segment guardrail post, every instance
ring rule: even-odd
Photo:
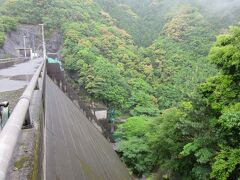
[[[30,116],[30,114],[29,107],[26,113],[25,120],[23,125],[23,129],[30,128],[34,127],[32,125],[32,124]]]
[[[35,90],[39,90],[39,83],[38,81],[34,89]],[[41,73],[40,72],[40,74],[41,74]]]
[[[44,65],[42,75],[43,82],[42,83],[42,93],[43,105],[44,110],[45,108],[45,93],[46,89],[45,91],[46,87],[46,81],[47,67],[47,60],[45,61],[46,63]]]

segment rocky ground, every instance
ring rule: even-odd
[[[8,101],[10,102],[9,107],[10,105],[10,111],[12,111],[18,101],[19,98],[22,94],[24,90],[24,88],[21,89],[13,91],[4,92],[0,92],[0,102],[4,101]]]

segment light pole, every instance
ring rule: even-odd
[[[32,38],[33,44],[33,52],[36,53],[35,50],[35,35],[33,33],[32,36],[33,40]]]
[[[45,44],[44,31],[44,24],[38,24],[41,26],[42,34],[42,39],[43,53],[43,58],[46,59],[46,49]]]
[[[27,55],[26,50],[26,36],[23,36],[24,50],[24,57],[26,58]]]

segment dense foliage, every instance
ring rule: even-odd
[[[221,180],[236,179],[240,177],[240,149],[239,145],[240,125],[240,48],[240,28],[236,26],[227,31],[228,25],[233,24],[239,21],[238,6],[234,7],[232,12],[235,16],[224,13],[218,14],[223,10],[218,3],[214,12],[210,12],[217,2],[211,3],[206,7],[203,0],[194,1],[188,0],[144,0],[140,2],[136,0],[68,0],[64,1],[56,0],[20,0],[14,1],[2,0],[0,23],[0,46],[4,41],[4,34],[16,27],[17,22],[28,24],[36,24],[44,22],[46,25],[47,35],[56,30],[60,30],[64,40],[62,52],[65,69],[78,87],[84,88],[88,94],[93,100],[102,102],[110,108],[115,107],[118,117],[128,117],[125,123],[119,125],[114,135],[117,142],[117,151],[132,173],[139,177],[143,175],[158,179],[175,179],[192,180],[217,179]],[[215,36],[221,32],[225,32],[215,40]]]
[[[16,28],[18,21],[14,18],[6,16],[1,16],[0,19],[0,47],[4,44],[6,33],[11,30],[14,30]]]
[[[144,169],[147,174],[158,167],[159,174],[169,178],[186,179],[236,179],[240,177],[239,141],[240,105],[239,76],[239,59],[235,59],[240,53],[236,50],[239,46],[240,31],[240,27],[232,27],[228,34],[219,36],[209,55],[210,61],[218,66],[219,70],[219,74],[210,78],[198,88],[198,92],[187,101],[183,101],[178,108],[171,108],[164,111],[156,118],[142,122],[141,118],[135,118],[135,121],[131,118],[124,124],[120,126],[115,134],[123,139],[119,144],[120,146],[119,150],[123,158],[127,163],[133,161],[137,164],[143,162],[135,159],[129,159],[129,157],[135,157],[137,152],[130,149],[137,143],[133,143],[132,138],[136,139],[136,135],[142,141],[141,146],[147,148],[141,154],[141,160],[151,157],[150,166],[146,161]],[[131,166],[136,171],[140,172],[137,167]],[[129,146],[126,148],[127,141]],[[137,130],[140,127],[142,131]]]

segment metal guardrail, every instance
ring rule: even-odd
[[[36,88],[40,86],[38,81],[40,77],[41,79],[42,87],[44,87],[45,71],[46,66],[46,62],[44,59],[44,61],[37,70],[33,76],[31,80],[18,102],[11,114],[5,126],[0,134],[0,180],[5,180],[12,157],[21,129],[25,121],[26,116],[28,116],[29,111],[29,107],[33,93]]]

